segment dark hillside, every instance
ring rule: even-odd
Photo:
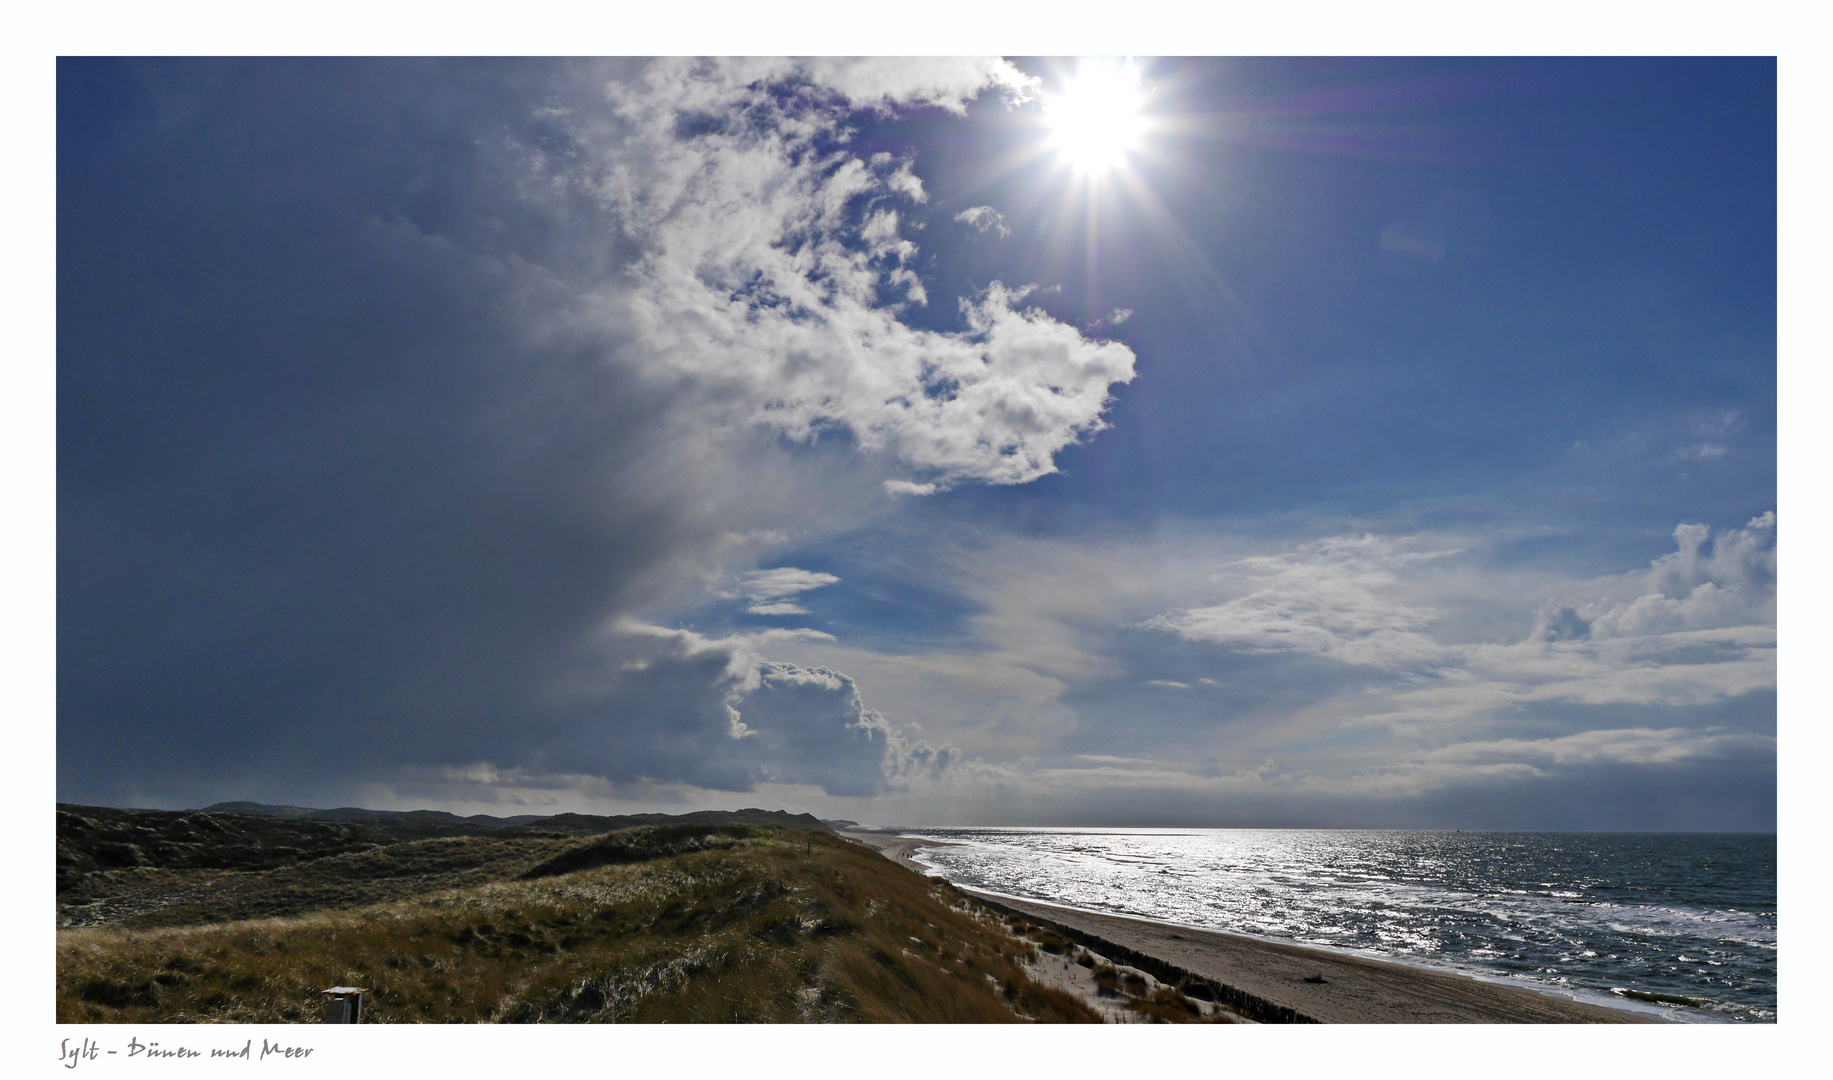
[[[501,828],[528,824],[542,820],[546,815],[524,815],[502,818],[485,815],[462,817],[443,811],[426,810],[406,811],[385,811],[351,807],[323,809],[264,804],[246,801],[216,803],[203,809],[203,813],[342,821],[388,822],[393,821],[416,821],[429,824],[459,824]]]
[[[82,887],[86,878],[100,872],[139,869],[265,870],[405,841],[447,836],[481,835],[491,830],[472,825],[409,821],[382,823],[321,821],[311,819],[215,814],[198,811],[129,810],[61,804],[57,805],[58,891],[60,898]]]
[[[586,834],[596,834],[622,829],[672,825],[715,826],[728,824],[773,827],[831,833],[830,827],[812,814],[790,814],[782,810],[773,811],[748,808],[736,811],[698,811],[680,815],[648,814],[601,816],[566,813],[541,819],[526,827]]]
[[[768,825],[797,829],[828,830],[828,825],[810,814],[794,814],[750,808],[734,811],[697,811],[679,815],[652,813],[607,816],[566,813],[555,815],[525,815],[503,818],[481,815],[461,817],[440,810],[388,811],[357,808],[318,809],[241,801],[218,803],[197,812],[215,815],[229,814],[299,820],[357,822],[383,828],[473,829],[478,827],[498,829],[531,828],[538,830],[596,834],[621,829],[674,824],[727,824]],[[143,811],[117,811],[117,813],[147,813]]]

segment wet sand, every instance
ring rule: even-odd
[[[1266,1005],[1268,1015],[1289,1011],[1287,1018],[1328,1023],[1660,1023],[1660,1018],[1461,975],[1253,938],[986,894],[964,889],[964,893],[1111,947],[1101,951],[1139,954],[1136,965],[1157,959],[1168,971],[1183,970]],[[912,853],[935,842],[893,835],[849,832],[844,834],[923,874],[931,871],[910,858]]]

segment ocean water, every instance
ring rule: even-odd
[[[1775,1022],[1777,1005],[1777,884],[1775,836],[1744,834],[1640,834],[1302,830],[899,829],[902,833],[955,845],[923,848],[917,858],[956,884],[1002,894],[1318,946],[1489,977],[1605,1003],[1658,1010],[1672,1019],[1696,1022]]]

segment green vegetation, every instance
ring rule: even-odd
[[[340,983],[368,987],[365,1022],[949,1022],[1098,1021],[1080,999],[1032,980],[1021,965],[1037,953],[942,882],[927,879],[832,834],[727,825],[626,830],[591,842],[551,834],[418,840],[251,871],[131,866],[82,877],[84,896],[104,898],[128,915],[59,931],[56,1010],[58,1022],[313,1022],[319,1017],[320,990]],[[284,907],[285,916],[249,920],[244,915]],[[370,898],[364,907],[344,906],[344,897]]]

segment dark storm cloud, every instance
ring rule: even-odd
[[[1024,84],[997,60],[925,63],[744,61],[587,64],[371,62],[70,62],[60,67],[59,248],[59,786],[68,800],[174,802],[241,793],[302,801],[336,798],[364,781],[450,769],[746,789],[767,779],[867,794],[933,751],[898,738],[842,674],[776,665],[737,638],[651,656],[670,633],[639,618],[698,589],[724,564],[754,562],[790,528],[808,535],[886,507],[886,472],[914,470],[943,482],[1019,483],[1051,471],[1054,452],[1100,426],[1109,384],[1131,378],[1132,353],[1016,305],[1024,294],[993,283],[964,309],[965,333],[909,330],[896,311],[923,298],[896,210],[926,197],[906,161],[841,149],[848,99],[881,114],[898,101],[952,112],[987,86]],[[801,612],[780,587],[753,606],[782,616]]]
[[[66,798],[95,799],[278,783],[308,792],[326,774],[376,769],[423,754],[494,757],[541,730],[521,695],[548,674],[558,645],[599,619],[690,526],[670,504],[621,479],[641,462],[658,403],[582,348],[533,348],[515,326],[521,281],[486,255],[440,260],[399,241],[424,227],[488,238],[518,207],[509,173],[474,141],[530,111],[542,84],[532,71],[423,65],[211,63],[65,67],[65,99],[81,97],[92,82],[119,82],[119,110],[66,137],[83,146],[60,163],[60,787]]]
[[[903,744],[882,717],[865,707],[853,680],[835,671],[767,661],[761,652],[784,633],[713,640],[690,632],[627,624],[604,637],[605,658],[616,662],[582,665],[578,679],[554,688],[564,703],[554,711],[568,726],[535,756],[534,767],[552,774],[580,774],[624,781],[661,778],[722,790],[748,790],[758,782],[815,784],[836,795],[872,795],[884,789],[889,755]],[[620,718],[615,726],[603,723],[606,715]]]

